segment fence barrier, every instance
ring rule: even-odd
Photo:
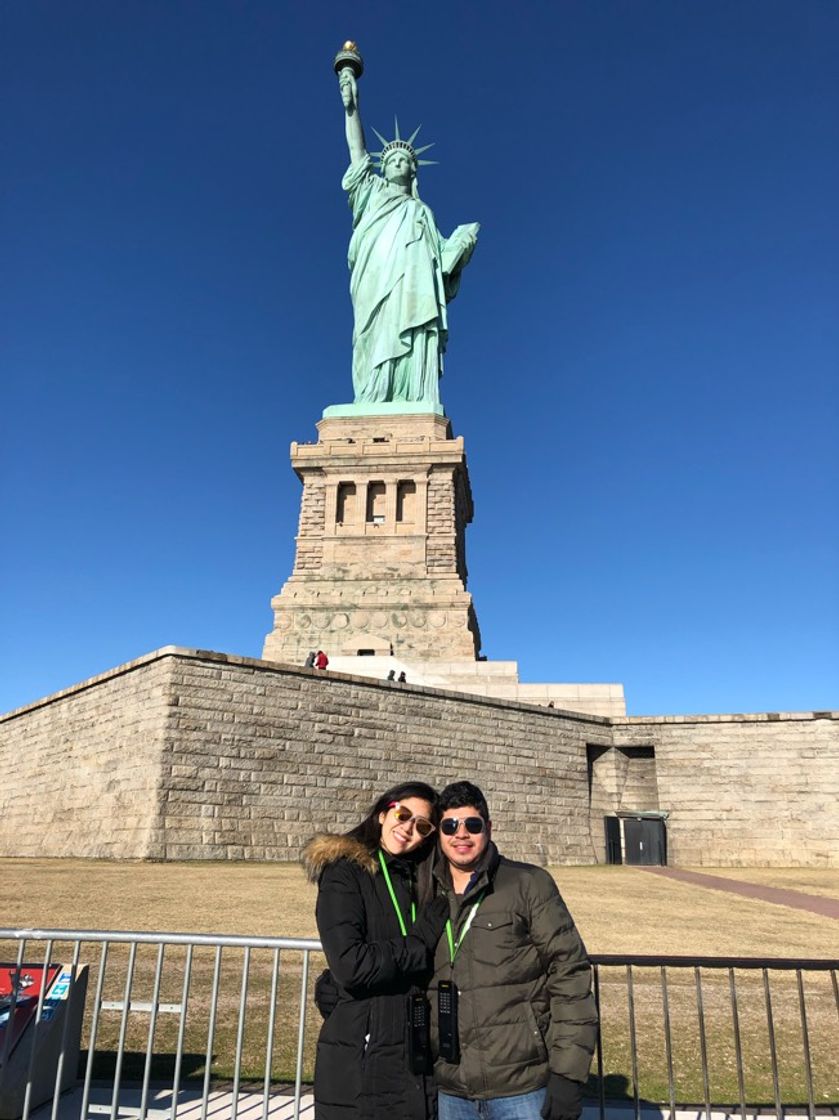
[[[76,1072],[69,1013],[60,1025],[50,1013],[55,1004],[42,983],[37,998],[26,995],[26,985],[56,962],[64,966],[61,998],[68,999],[89,979],[78,1070],[79,1117],[88,1120],[93,1089],[109,1088],[109,1120],[146,1119],[162,1083],[171,1088],[170,1120],[176,1120],[187,1090],[191,1093],[190,1118],[208,1120],[213,1095],[223,1088],[233,1118],[238,1115],[241,1094],[259,1095],[262,1120],[266,1120],[279,1094],[288,1097],[293,1120],[299,1120],[306,1085],[311,1079],[320,1018],[312,1003],[313,980],[325,963],[317,940],[192,934],[46,929],[0,929],[0,957],[10,964],[11,990],[0,1004],[0,1120],[15,1115],[27,1120],[36,1107],[50,1107],[50,1120],[58,1120],[60,1088]],[[813,1120],[817,1111],[839,1104],[839,960],[593,955],[594,988],[600,1019],[594,1068],[586,1096],[596,1103],[601,1120],[616,1101],[633,1110],[636,1120],[653,1105],[675,1117],[677,1108],[691,1107],[708,1118],[721,1107],[746,1119],[758,1109],[804,1112]],[[17,1046],[28,1054],[21,1103],[9,1112],[11,1059]],[[38,1099],[39,1045],[53,1033],[46,1106]],[[26,1033],[13,1038],[15,1009],[28,1004],[31,1021]],[[128,1112],[119,1095],[128,1085],[139,1088],[138,1102]]]

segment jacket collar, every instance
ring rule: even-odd
[[[325,833],[321,833],[314,836],[305,846],[301,858],[307,876],[311,881],[316,882],[326,867],[342,859],[346,859],[371,874],[379,873],[379,863],[376,853],[371,851],[363,844],[349,836]]]
[[[379,850],[383,851],[389,873],[411,880],[415,876],[417,863],[423,858],[424,852],[412,852],[404,856],[395,856],[381,849],[371,850],[354,838],[343,834],[320,833],[312,837],[303,850],[301,860],[308,878],[313,882],[317,882],[326,867],[342,859],[346,859],[373,875],[380,873]]]

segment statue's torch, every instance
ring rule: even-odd
[[[335,57],[333,64],[334,71],[340,78],[341,72],[346,68],[350,69],[355,79],[359,79],[363,72],[363,60],[358,50],[357,44],[352,41],[346,41]]]

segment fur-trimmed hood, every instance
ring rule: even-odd
[[[364,844],[349,836],[340,834],[321,833],[315,835],[306,845],[300,858],[310,882],[317,882],[324,869],[329,865],[342,859],[347,859],[372,875],[378,873],[379,865],[375,857]]]

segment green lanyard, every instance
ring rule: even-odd
[[[397,916],[401,932],[403,937],[407,937],[407,929],[392,883],[384,856],[380,848],[378,854],[382,871],[390,897],[393,906]],[[412,899],[411,906],[411,919],[413,924],[416,919],[416,905]]]
[[[457,953],[473,921],[483,897],[485,891],[481,891],[460,931],[456,941],[453,936],[452,924],[450,918],[445,925],[450,955],[450,960],[453,965]]]

